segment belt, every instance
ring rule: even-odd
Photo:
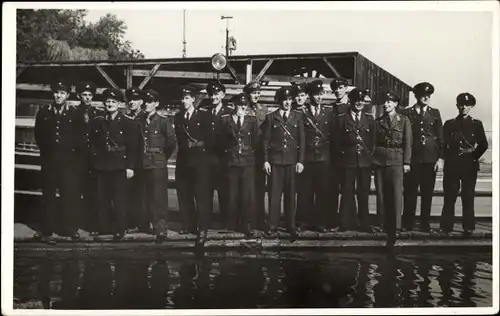
[[[164,149],[162,148],[147,148],[146,152],[151,153],[163,153],[164,151]]]
[[[200,147],[204,146],[204,142],[202,141],[194,141],[188,140],[188,148]]]
[[[472,153],[474,152],[474,148],[458,148],[458,155],[460,156],[466,153]]]
[[[390,143],[381,143],[376,145],[378,146],[376,147],[389,148],[401,148],[401,145],[400,144]]]
[[[120,146],[112,147],[108,146],[107,148],[107,152],[116,152],[125,151],[126,147],[124,146]]]

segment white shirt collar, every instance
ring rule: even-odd
[[[194,111],[194,106],[192,106],[185,112],[189,113],[189,117],[191,117]]]
[[[424,112],[427,112],[429,106],[427,105],[426,105],[423,107],[421,107],[421,106],[417,104],[416,109],[417,113],[421,114],[420,113],[420,112],[423,108]]]
[[[356,114],[360,120],[361,117],[361,111],[357,113],[355,113],[355,112],[351,110],[351,115],[354,120],[356,120]]]
[[[221,109],[223,105],[222,102],[221,103],[217,105],[214,109],[215,109],[215,114],[218,114]]]
[[[232,117],[233,117],[233,121],[236,123],[238,122],[239,116],[235,114],[233,114]],[[242,117],[241,115],[241,120],[242,124],[243,124],[245,116],[244,114]]]
[[[321,111],[321,105],[315,106],[314,105],[310,105],[311,112],[315,114],[316,114]]]
[[[290,114],[291,109],[289,109],[286,111],[282,109],[280,109],[279,112],[282,117],[285,112],[287,116],[287,118]]]

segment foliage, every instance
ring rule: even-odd
[[[69,60],[99,60],[108,59],[112,60],[141,59],[145,56],[138,50],[133,49],[130,42],[124,39],[127,28],[125,22],[114,15],[108,14],[95,23],[86,22],[83,18],[87,15],[87,10],[36,10],[18,9],[17,14],[17,61]]]

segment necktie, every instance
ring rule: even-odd
[[[112,119],[112,118],[111,114],[107,114],[106,118],[109,123]]]
[[[212,111],[212,113],[215,117],[216,113],[216,109],[215,107]]]
[[[283,112],[283,120],[286,124],[287,118],[286,112]]]
[[[360,122],[359,115],[357,112],[355,115],[355,119],[356,125],[359,125]]]
[[[242,117],[238,117],[237,124],[238,129],[240,130],[242,127],[242,119],[243,119]]]
[[[185,118],[188,122],[190,119],[190,113],[188,112],[186,112]]]
[[[387,115],[386,118],[386,122],[388,127],[392,126],[391,125],[391,119],[389,115]]]

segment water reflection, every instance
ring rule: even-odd
[[[288,256],[254,257],[222,256],[218,254],[184,254],[175,256],[159,255],[155,258],[107,260],[81,257],[57,258],[48,256],[42,259],[15,258],[14,306],[20,308],[28,305],[46,309],[153,309],[176,308],[185,309],[208,308],[249,308],[364,307],[490,306],[492,301],[491,255],[485,254],[462,256],[445,255],[441,256],[377,255],[366,255],[355,257],[345,254],[304,255],[309,259]]]

